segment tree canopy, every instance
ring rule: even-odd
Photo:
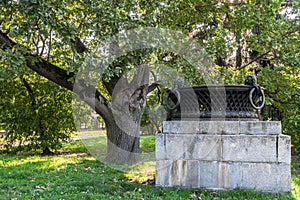
[[[79,69],[89,54],[99,46],[103,38],[109,38],[123,31],[141,27],[163,28],[180,31],[188,37],[203,47],[213,59],[217,68],[222,74],[225,83],[242,83],[245,75],[254,73],[258,76],[259,84],[265,88],[267,96],[267,104],[276,108],[281,113],[285,131],[293,136],[293,141],[299,141],[299,130],[295,129],[299,124],[300,118],[299,98],[300,82],[299,68],[300,62],[299,49],[299,1],[258,1],[254,0],[244,1],[218,1],[194,1],[190,0],[168,1],[141,0],[127,1],[119,1],[83,0],[79,1],[63,0],[44,1],[32,0],[6,0],[0,2],[0,44],[1,50],[0,79],[4,81],[8,77],[17,76],[21,77],[24,70],[29,69],[51,81],[73,92],[74,82]],[[140,49],[121,56],[118,60],[110,64],[107,68],[97,87],[92,86],[82,80],[78,80],[79,91],[85,91],[84,95],[78,94],[86,103],[93,107],[96,112],[102,116],[106,124],[109,143],[108,157],[118,160],[126,159],[130,155],[118,157],[119,153],[113,146],[128,152],[138,153],[138,134],[129,135],[121,131],[114,120],[110,106],[112,94],[117,83],[125,72],[135,66],[141,65],[148,61],[166,63],[185,74],[185,78],[193,84],[199,82],[199,76],[192,69],[191,65],[175,53],[160,49]],[[134,111],[140,108],[139,113],[135,113],[136,123],[140,123],[145,106],[146,95],[158,85],[145,84],[131,93],[136,95],[127,96],[131,102],[129,110]]]

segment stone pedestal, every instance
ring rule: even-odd
[[[236,188],[249,188],[263,191],[274,192],[291,192],[291,186],[290,164],[291,160],[290,136],[281,134],[281,122],[249,121],[166,121],[163,125],[164,133],[156,135],[156,185],[167,187],[202,188],[217,190],[230,190]]]

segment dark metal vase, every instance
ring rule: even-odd
[[[258,116],[254,109],[260,110],[263,106],[265,100],[263,90],[259,86],[241,85],[215,85],[213,86],[198,86],[177,88],[170,91],[166,102],[168,109],[173,111],[172,116],[174,120],[182,119],[193,120],[223,119],[230,120],[253,120],[258,119]],[[262,101],[260,106],[256,106],[257,102],[260,97],[262,97]]]

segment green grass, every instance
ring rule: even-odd
[[[155,162],[151,161],[154,148],[154,136],[143,136],[141,139],[141,151],[147,155],[151,153],[151,156],[145,156],[144,160],[138,164],[129,167],[127,171],[121,171],[103,164],[90,155],[81,141],[75,141],[69,144],[65,144],[63,149],[54,156],[40,156],[26,152],[16,155],[4,153],[0,154],[0,199],[67,199],[171,199],[217,199],[276,199],[300,199],[300,181],[299,177],[300,173],[300,157],[294,157],[292,166],[293,184],[293,194],[280,194],[276,195],[248,190],[236,190],[228,192],[220,192],[195,189],[190,190],[184,189],[155,187],[153,183],[155,167]],[[95,141],[90,138],[83,141],[85,145],[88,144],[91,146],[99,144],[104,148],[106,140],[103,136],[98,136]]]
[[[72,137],[75,139],[78,138],[80,139],[81,138],[95,137],[100,136],[104,136],[106,135],[106,131],[104,130],[99,130],[97,131],[86,131],[78,132],[74,133]]]

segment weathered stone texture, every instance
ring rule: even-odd
[[[173,121],[164,123],[164,133],[156,135],[156,185],[167,187],[175,187],[173,186],[192,188],[223,189],[248,188],[265,191],[276,192],[287,192],[291,191],[291,180],[290,167],[291,157],[290,136],[282,135],[280,122],[226,121],[214,123],[207,121],[193,122]]]
[[[166,155],[166,159],[174,159],[179,160],[177,159],[208,160],[217,160],[221,159],[221,138],[217,136],[213,135],[204,135],[186,134],[182,135],[176,134],[177,135],[167,134],[165,142]]]
[[[276,121],[270,121],[272,122],[264,121],[164,121],[163,124],[163,132],[171,134],[207,134],[230,135],[236,135],[240,134],[253,135],[277,135],[281,134],[282,129],[281,128],[281,123]]]
[[[156,137],[155,150],[156,160],[161,160],[166,159],[166,155],[165,140],[165,134],[157,134]]]
[[[239,135],[233,136],[221,136],[223,141],[222,144],[222,160],[227,161],[231,161],[252,162],[277,162],[276,147],[276,136],[267,136],[259,135],[261,136]]]
[[[287,135],[280,135],[278,138],[278,162],[283,163],[285,163],[290,164],[291,162],[291,137]]]
[[[173,186],[188,188],[202,188],[218,190],[222,189],[247,188],[271,192],[287,192],[291,191],[291,186],[290,165],[283,163],[259,163],[237,162],[202,161],[192,160],[159,160],[157,163],[157,168],[156,185],[167,187],[175,187]]]
[[[240,130],[240,134],[260,135],[277,135],[281,134],[281,123],[277,121],[269,121],[271,122],[265,121],[256,121],[258,122],[252,121],[240,121],[239,124]]]
[[[266,191],[281,192],[287,192],[291,191],[290,167],[288,164],[266,163],[243,163],[242,166],[242,172],[243,170],[242,178],[242,182],[241,187],[244,188],[249,188]]]

